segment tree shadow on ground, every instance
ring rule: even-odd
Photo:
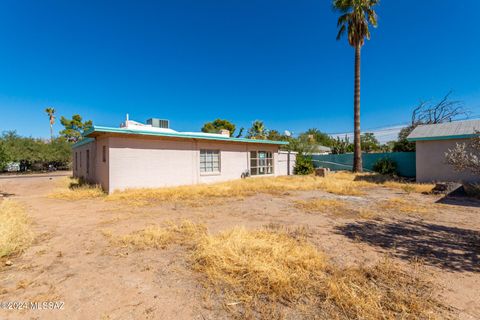
[[[480,232],[473,230],[464,229],[410,220],[388,222],[380,221],[368,221],[352,223],[337,227],[337,232],[353,240],[361,241],[380,248],[392,250],[394,256],[407,260],[417,257],[427,264],[452,271],[463,271],[480,272]]]
[[[452,205],[470,207],[480,208],[480,200],[473,198],[465,196],[446,196],[436,201],[436,203]]]

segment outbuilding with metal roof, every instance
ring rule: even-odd
[[[467,182],[473,182],[480,181],[480,177],[474,174],[470,171],[457,171],[445,161],[445,154],[457,144],[468,143],[470,139],[478,135],[480,128],[480,120],[467,120],[463,121],[458,121],[436,124],[420,125],[415,128],[406,139],[416,143],[416,174],[417,182],[429,182],[444,181]]]

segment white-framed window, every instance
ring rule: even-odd
[[[274,170],[273,161],[273,153],[268,151],[250,151],[250,173],[253,177],[253,175],[258,175],[273,174]]]
[[[200,173],[215,173],[220,172],[220,151],[218,150],[202,149],[200,151]]]

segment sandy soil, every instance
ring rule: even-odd
[[[379,212],[381,219],[361,219],[347,215],[339,216],[307,213],[294,206],[294,200],[324,197],[339,197],[319,191],[287,193],[281,196],[259,195],[239,200],[223,201],[215,205],[201,205],[190,207],[179,204],[166,204],[152,207],[134,208],[100,199],[76,201],[48,199],[47,195],[54,190],[60,178],[56,175],[0,179],[0,192],[25,204],[32,219],[36,242],[20,256],[12,258],[13,266],[5,266],[5,260],[0,261],[0,301],[64,301],[63,310],[0,310],[0,319],[211,319],[228,318],[227,314],[213,307],[198,280],[199,276],[189,270],[184,258],[185,250],[175,247],[163,250],[138,251],[112,247],[104,233],[106,231],[121,235],[167,220],[188,219],[206,224],[212,233],[238,225],[256,229],[269,224],[305,227],[312,242],[331,257],[334,262],[343,265],[375,262],[388,253],[401,263],[415,259],[422,261],[438,286],[438,295],[458,319],[480,319],[480,202],[459,201],[439,206],[433,204],[439,200],[439,196],[408,195],[403,192],[379,187],[371,190],[364,197],[342,197],[357,207],[381,203],[390,198],[402,197],[413,203],[431,204],[432,213],[413,215]]]

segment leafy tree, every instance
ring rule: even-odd
[[[276,130],[269,130],[268,133],[267,138],[268,140],[277,141],[283,141],[287,138],[286,137]]]
[[[380,150],[380,144],[373,133],[366,133],[362,135],[361,136],[361,144],[362,150],[363,150],[368,153]]]
[[[380,151],[385,153],[388,152],[392,152],[393,150],[393,148],[396,142],[394,141],[388,141],[388,142],[380,146]]]
[[[37,139],[30,137],[21,137],[14,131],[9,131],[3,133],[0,137],[0,165],[2,169],[7,162],[12,161],[21,163],[22,171],[31,168],[39,168],[37,169],[47,168],[50,163],[58,167],[67,167],[70,165],[71,149],[71,144],[62,137],[57,138],[50,142],[49,143],[41,139]]]
[[[322,132],[319,130],[315,128],[311,128],[306,131],[306,132],[301,134],[300,136],[305,136],[309,139],[310,139],[312,143],[320,145],[329,147],[332,146],[334,139],[327,134]]]
[[[9,161],[9,158],[4,146],[3,147],[3,142],[2,144],[0,140],[0,172],[3,171],[3,170]]]
[[[304,153],[299,153],[296,158],[294,170],[294,174],[301,175],[306,175],[310,174],[314,171],[314,167],[312,157],[308,155],[302,154]]]
[[[55,120],[55,109],[52,107],[47,107],[45,110],[49,118],[50,127],[50,131],[51,141],[53,141],[53,127]]]
[[[348,152],[352,152],[353,146],[350,142],[347,136],[346,135],[344,139],[340,139],[340,137],[337,137],[337,139],[333,141],[331,148],[332,152],[332,154],[344,154]]]
[[[398,136],[398,140],[394,142],[393,149],[394,152],[415,152],[416,148],[415,146],[415,142],[410,142],[406,140],[408,136],[413,130],[417,125],[411,125],[401,129]]]
[[[376,0],[333,0],[333,7],[341,14],[337,22],[338,29],[337,40],[341,38],[343,34],[347,33],[348,42],[355,50],[355,67],[354,98],[354,157],[353,172],[362,172],[361,140],[360,142],[360,75],[361,49],[366,39],[370,39],[369,25],[377,27],[377,15],[373,8],[380,1]]]
[[[76,142],[82,139],[82,134],[87,130],[93,125],[91,120],[85,121],[83,123],[81,115],[76,114],[72,116],[72,119],[68,119],[62,116],[60,121],[64,128],[60,133],[67,141],[72,142]]]
[[[252,139],[266,139],[268,134],[268,131],[265,126],[263,122],[259,120],[255,120],[252,124],[247,133],[247,138]]]
[[[234,124],[227,120],[221,119],[217,119],[213,121],[205,123],[202,128],[201,131],[207,133],[217,133],[221,130],[223,129],[231,131],[230,132],[230,136],[234,136],[233,135],[235,131],[236,127]]]
[[[476,132],[477,136],[473,138],[467,143],[457,143],[453,149],[449,149],[445,155],[446,159],[446,163],[452,165],[456,171],[469,171],[476,175],[480,175],[480,132]]]

